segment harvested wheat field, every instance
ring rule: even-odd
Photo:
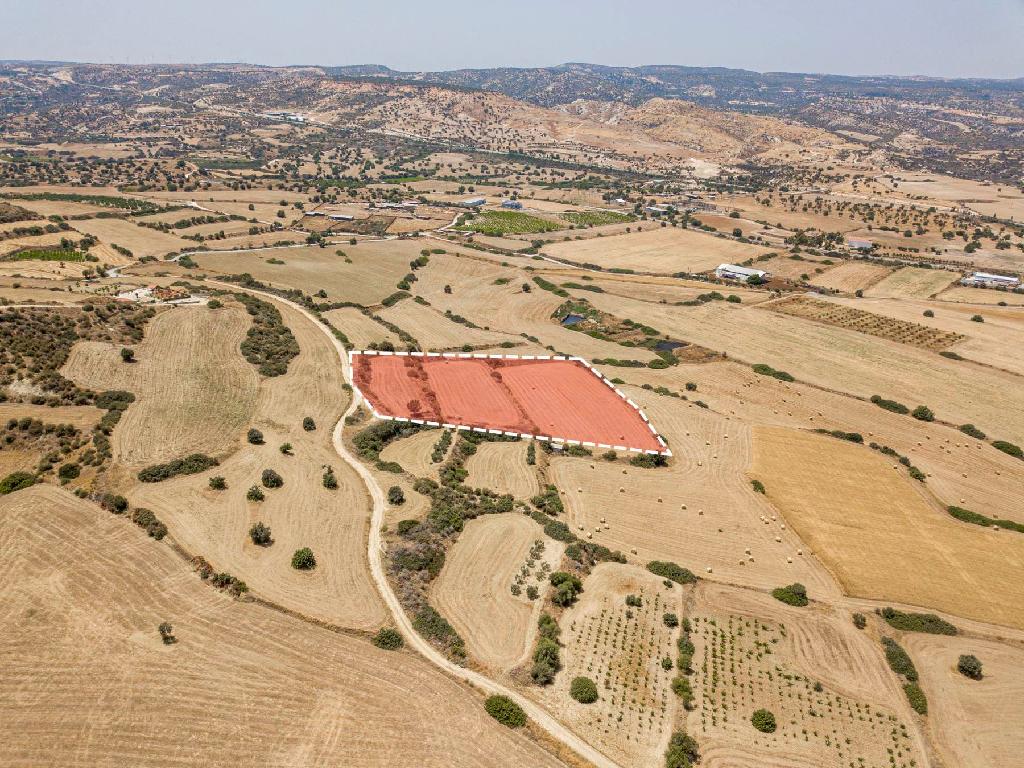
[[[930,731],[946,764],[962,768],[1017,767],[1024,766],[1024,730],[1018,727],[1024,720],[1024,651],[1021,647],[978,638],[956,638],[931,635],[908,634],[903,637],[903,644],[912,657],[921,677],[921,685],[928,695]],[[955,667],[961,654],[974,654],[983,664],[983,679],[972,680],[959,673]]]
[[[848,261],[835,266],[823,273],[812,276],[811,282],[814,286],[846,293],[853,293],[858,290],[865,290],[880,281],[892,272],[890,268],[874,264],[867,261]]]
[[[889,764],[889,755],[899,756],[898,767],[925,763],[925,747],[913,726],[913,716],[894,677],[886,668],[879,651],[869,635],[854,628],[847,612],[823,606],[796,608],[783,605],[767,595],[702,582],[684,611],[692,626],[690,636],[695,648],[690,678],[696,707],[687,717],[688,730],[702,743],[703,764],[716,768],[779,765],[822,768],[846,768],[851,764],[883,768]],[[773,734],[761,734],[750,723],[755,709],[771,710],[779,726]],[[772,762],[765,763],[764,754],[771,755]]]
[[[0,583],[4,584],[0,621],[10,664],[0,680],[0,729],[7,764],[114,767],[123,765],[298,766],[329,764],[382,768],[400,763],[428,766],[558,766],[536,746],[490,720],[476,696],[412,654],[378,651],[365,639],[335,633],[249,602],[232,600],[198,578],[165,543],[156,543],[128,521],[50,486],[38,486],[0,499]],[[156,626],[166,620],[178,642],[162,645]]]
[[[80,385],[98,390],[123,388],[137,397],[115,429],[112,439],[115,461],[123,467],[134,469],[197,452],[218,456],[232,451],[238,445],[255,407],[259,377],[255,368],[243,358],[238,348],[251,324],[249,315],[235,302],[214,311],[205,307],[180,307],[161,312],[149,322],[143,342],[134,347],[136,361],[128,365],[120,360],[120,346],[102,342],[82,342],[74,346],[62,373]]]
[[[402,344],[397,335],[390,331],[386,327],[363,314],[359,309],[351,307],[344,307],[323,313],[333,327],[345,334],[352,346],[356,348],[364,349],[375,343],[389,342],[394,345]]]
[[[378,313],[381,317],[406,331],[418,341],[422,350],[431,351],[457,350],[468,344],[475,347],[495,346],[503,342],[520,341],[518,334],[482,330],[459,323],[445,316],[444,312],[433,307],[424,306],[412,300],[404,300],[391,307],[382,308]]]
[[[998,532],[955,521],[927,500],[923,492],[893,468],[893,462],[866,448],[832,438],[783,428],[755,427],[753,476],[764,482],[769,499],[851,595],[928,607],[989,623],[1024,629],[1024,614],[1020,609],[1024,591],[1019,575],[1024,565],[1024,536],[1006,531]]]
[[[865,291],[865,295],[872,297],[887,298],[928,298],[940,292],[949,286],[957,277],[957,273],[944,270],[932,269],[924,269],[913,267],[905,267],[894,272]]]
[[[544,537],[540,526],[528,517],[517,513],[480,516],[468,522],[446,558],[445,564],[432,588],[432,603],[453,625],[464,639],[471,658],[495,672],[506,672],[524,660],[536,633],[536,624],[548,585],[547,574],[557,569],[564,546]],[[530,600],[526,593],[528,587],[537,588],[540,597]],[[521,594],[513,595],[511,587],[520,583]],[[538,540],[542,549],[535,549]]]
[[[424,429],[412,435],[388,443],[380,454],[381,461],[396,462],[406,471],[416,477],[429,477],[436,479],[440,467],[447,455],[447,450],[441,462],[432,462],[432,456],[434,447],[442,437],[443,432],[439,429]]]
[[[628,269],[636,271],[669,274],[680,272],[701,272],[713,269],[723,262],[742,261],[769,252],[766,248],[744,244],[696,231],[671,227],[664,227],[626,234],[576,241],[558,242],[545,245],[543,251],[547,256],[580,264],[585,263],[594,264],[606,269]]]
[[[556,457],[550,462],[549,479],[561,490],[566,511],[566,522],[578,536],[624,553],[631,562],[670,560],[708,578],[763,588],[797,580],[824,593],[839,594],[830,577],[807,555],[798,554],[804,545],[777,515],[763,495],[754,492],[745,474],[752,462],[750,428],[679,400],[647,394],[644,390],[628,388],[627,393],[649,410],[649,415],[663,430],[675,456],[667,468],[645,469],[594,458]]]
[[[488,488],[500,494],[509,494],[521,499],[528,499],[540,491],[535,468],[526,463],[528,443],[521,442],[485,442],[478,445],[475,453],[467,461],[465,467],[468,472],[467,482],[470,486]]]
[[[25,418],[38,419],[48,424],[70,424],[81,430],[87,430],[93,427],[100,419],[106,411],[90,406],[60,406],[56,407],[35,405],[24,403],[0,403],[0,422],[6,422],[11,419],[21,419]]]
[[[93,235],[105,244],[116,244],[130,250],[136,258],[147,256],[161,256],[165,254],[189,249],[194,243],[176,236],[138,225],[129,220],[109,218],[74,221],[74,228],[82,232]]]
[[[658,765],[671,732],[678,702],[669,685],[675,673],[662,667],[662,657],[674,657],[677,630],[666,627],[662,617],[666,612],[679,613],[682,591],[678,585],[666,589],[661,579],[636,566],[602,562],[587,577],[578,602],[560,617],[563,669],[550,687],[540,694],[549,708],[560,712],[562,720],[622,766]],[[569,686],[576,676],[590,677],[597,686],[599,700],[590,704],[580,704],[569,697]],[[641,606],[629,609],[625,601],[628,594],[640,597]]]
[[[299,344],[300,354],[290,361],[286,375],[261,379],[250,424],[263,432],[265,445],[245,444],[217,467],[202,473],[176,477],[156,483],[138,483],[126,478],[125,494],[132,504],[149,508],[168,526],[171,535],[190,553],[203,556],[218,570],[227,571],[246,581],[253,593],[316,618],[357,629],[376,629],[386,616],[367,569],[365,538],[370,505],[364,487],[353,470],[341,461],[331,445],[331,432],[347,403],[336,351],[325,334],[310,321],[290,307],[274,301]],[[247,488],[260,485],[264,469],[274,469],[284,480],[281,488],[264,488],[264,502],[247,501]],[[310,546],[319,564],[312,572],[297,571],[289,563],[294,550]],[[256,521],[270,527],[274,543],[266,547],[253,545],[247,533]],[[324,467],[331,466],[340,487],[332,491],[323,486]],[[211,490],[207,482],[211,476],[225,477],[227,490]],[[317,428],[306,432],[301,423],[309,415]],[[231,436],[240,442],[246,435],[245,423]],[[278,446],[292,444],[292,455],[283,455]],[[221,395],[230,401],[230,392]]]
[[[1024,306],[1024,296],[1006,291],[955,285],[941,292],[936,298],[942,302],[976,304],[988,304],[997,305],[1001,303],[1017,307]]]

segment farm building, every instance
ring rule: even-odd
[[[505,200],[501,203],[501,207],[507,209],[519,210],[523,208],[523,206],[521,202],[517,200]]]
[[[654,215],[660,215],[668,213],[674,210],[674,207],[670,205],[651,205],[644,208],[647,213]]]
[[[715,273],[716,277],[723,279],[746,281],[753,277],[762,279],[766,279],[771,275],[768,272],[729,264],[721,264],[716,268]]]
[[[875,245],[869,240],[854,238],[847,239],[847,245],[850,250],[865,251],[870,251]]]
[[[981,272],[976,272],[960,281],[962,285],[973,286],[998,287],[1013,289],[1020,287],[1020,278]]]
[[[464,200],[458,203],[459,206],[470,208],[477,208],[482,206],[486,204],[486,199],[482,197],[477,197]]]
[[[333,213],[326,215],[329,219],[337,221],[352,221],[355,217],[351,215]]]

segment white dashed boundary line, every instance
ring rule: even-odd
[[[588,448],[595,448],[671,457],[672,453],[665,441],[658,433],[642,409],[588,362],[581,357],[531,355],[437,352],[396,352],[365,350],[350,350],[348,354],[350,365],[354,364],[355,355],[465,359],[551,360],[575,362],[581,364],[637,412],[664,450],[655,450],[593,442],[548,435],[538,435],[425,420],[385,415],[379,412],[370,400],[356,387],[354,374],[352,388],[369,406],[375,418],[449,429],[530,439],[561,445],[578,445]]]

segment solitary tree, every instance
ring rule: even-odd
[[[127,363],[131,363],[135,361],[134,355],[134,351],[129,348],[125,347],[120,350],[120,355],[123,362]]]
[[[270,528],[260,521],[254,524],[249,531],[249,535],[253,543],[259,546],[270,546],[273,542]]]
[[[298,549],[294,553],[291,562],[293,568],[300,570],[310,570],[316,567],[316,561],[312,550],[307,547]]]
[[[983,678],[982,663],[975,655],[961,655],[959,658],[957,668],[959,672],[965,676],[975,680],[979,680]]]

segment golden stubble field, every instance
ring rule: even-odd
[[[466,462],[465,467],[468,472],[466,483],[470,486],[488,488],[500,494],[510,494],[525,501],[539,492],[539,485],[535,468],[526,463],[526,455],[529,445],[525,442],[484,442],[478,446],[476,451]]]
[[[1024,587],[1018,577],[1024,565],[1024,536],[1008,531],[995,531],[955,521],[927,499],[926,492],[893,468],[894,463],[869,449],[829,437],[784,428],[760,427],[754,428],[752,475],[764,482],[768,498],[852,596],[923,606],[993,624],[1024,628]]]
[[[122,765],[301,766],[326,764],[381,768],[398,763],[437,767],[561,766],[531,742],[489,719],[477,696],[410,653],[379,651],[367,639],[334,632],[252,603],[233,600],[201,581],[165,543],[156,543],[129,522],[52,486],[40,486],[0,498],[0,622],[8,660],[16,660],[0,678],[0,727],[6,764],[113,768]],[[171,622],[177,643],[162,645],[156,626]]]

